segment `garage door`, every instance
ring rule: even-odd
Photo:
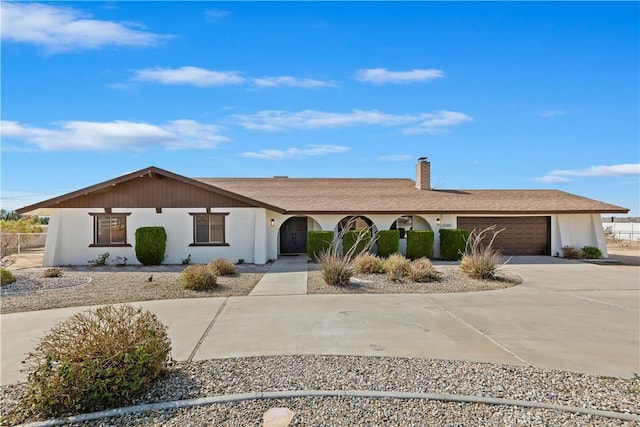
[[[504,228],[505,230],[498,234],[494,242],[494,247],[500,249],[504,255],[550,255],[550,217],[546,216],[533,216],[529,217],[457,217],[457,227],[466,229],[470,231],[476,229],[479,231],[495,224],[498,230]]]

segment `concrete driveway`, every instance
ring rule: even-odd
[[[522,276],[526,283],[510,289],[474,293],[390,295],[318,295],[262,296],[142,302],[138,304],[156,313],[169,328],[174,358],[178,360],[196,360],[245,356],[295,354],[331,354],[439,358],[526,365],[607,375],[629,377],[640,370],[640,270],[629,270],[544,257],[513,258],[507,269]],[[25,353],[34,347],[34,339],[55,323],[82,309],[77,308],[1,315],[2,349],[2,385],[25,379],[18,371]]]

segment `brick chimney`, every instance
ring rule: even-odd
[[[430,163],[427,157],[420,157],[416,166],[416,181],[415,185],[417,189],[424,190],[431,190],[430,181]]]

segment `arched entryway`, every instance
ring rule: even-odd
[[[336,232],[340,232],[348,226],[350,230],[362,230],[374,227],[373,226],[373,221],[365,216],[360,215],[358,216],[348,216],[343,218],[338,224]]]
[[[390,228],[392,230],[398,230],[400,239],[399,246],[399,252],[402,254],[406,254],[407,239],[406,241],[407,232],[411,230],[432,230],[430,224],[422,217],[414,215],[404,215],[397,218],[392,224]]]
[[[290,217],[280,226],[280,234],[279,238],[280,242],[280,253],[283,254],[306,253],[306,245],[308,225],[308,217]]]

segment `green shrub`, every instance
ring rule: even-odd
[[[376,233],[377,237],[376,241],[377,247],[377,256],[385,258],[395,253],[399,253],[400,234],[398,230],[381,230]]]
[[[43,277],[46,278],[62,277],[63,275],[63,271],[61,268],[55,267],[54,267],[46,269],[43,273]]]
[[[334,231],[307,231],[307,246],[306,248],[308,257],[313,261],[317,263],[317,258],[320,253],[329,249],[330,248],[334,238]]]
[[[602,254],[601,250],[597,247],[593,246],[584,246],[582,249],[582,253],[584,258],[589,259],[598,259],[602,258]]]
[[[374,255],[368,253],[364,253],[359,255],[354,259],[353,264],[354,269],[356,273],[361,274],[380,274],[384,273],[384,261],[380,258]]]
[[[129,404],[166,371],[171,347],[166,332],[166,327],[150,312],[128,305],[118,306],[104,306],[88,312],[78,314],[56,325],[41,338],[34,352],[29,353],[24,365],[28,374],[27,389],[22,405],[25,411],[32,411],[42,417],[52,417],[103,410]]]
[[[12,272],[4,268],[0,268],[0,285],[7,285],[15,282],[17,280],[16,279]]]
[[[219,258],[209,263],[209,267],[213,268],[217,273],[218,276],[232,276],[236,274],[235,266],[230,259]]]
[[[137,260],[144,265],[160,265],[164,259],[166,246],[167,236],[164,227],[141,227],[136,230],[135,235],[135,251]]]
[[[344,232],[342,242],[343,255],[347,255],[350,253],[356,256],[364,252],[368,251],[371,244],[371,234],[370,230],[350,230]],[[356,245],[357,241],[357,246],[353,249],[354,245]]]
[[[401,281],[405,277],[409,275],[411,271],[410,262],[407,258],[400,254],[393,254],[384,260],[384,268],[387,275],[392,281]]]
[[[427,258],[419,258],[411,262],[410,269],[410,277],[412,281],[419,282],[428,282],[438,280],[441,278],[441,274],[433,268],[431,261]]]
[[[430,230],[409,230],[407,233],[407,243],[406,254],[408,259],[416,259],[425,257],[430,259],[433,258],[434,232]]]
[[[191,265],[185,268],[182,273],[180,279],[183,288],[196,291],[214,289],[217,285],[217,271],[210,265]]]
[[[89,264],[93,267],[95,267],[106,266],[110,257],[110,253],[108,252],[104,252],[106,253],[99,254],[95,259],[89,260],[88,259],[88,264]]]
[[[469,235],[469,231],[465,229],[439,229],[440,239],[440,258],[447,260],[460,260],[465,250],[467,240]]]
[[[567,259],[580,259],[584,258],[583,252],[579,249],[569,246],[565,246],[561,248],[563,252],[563,257]]]

